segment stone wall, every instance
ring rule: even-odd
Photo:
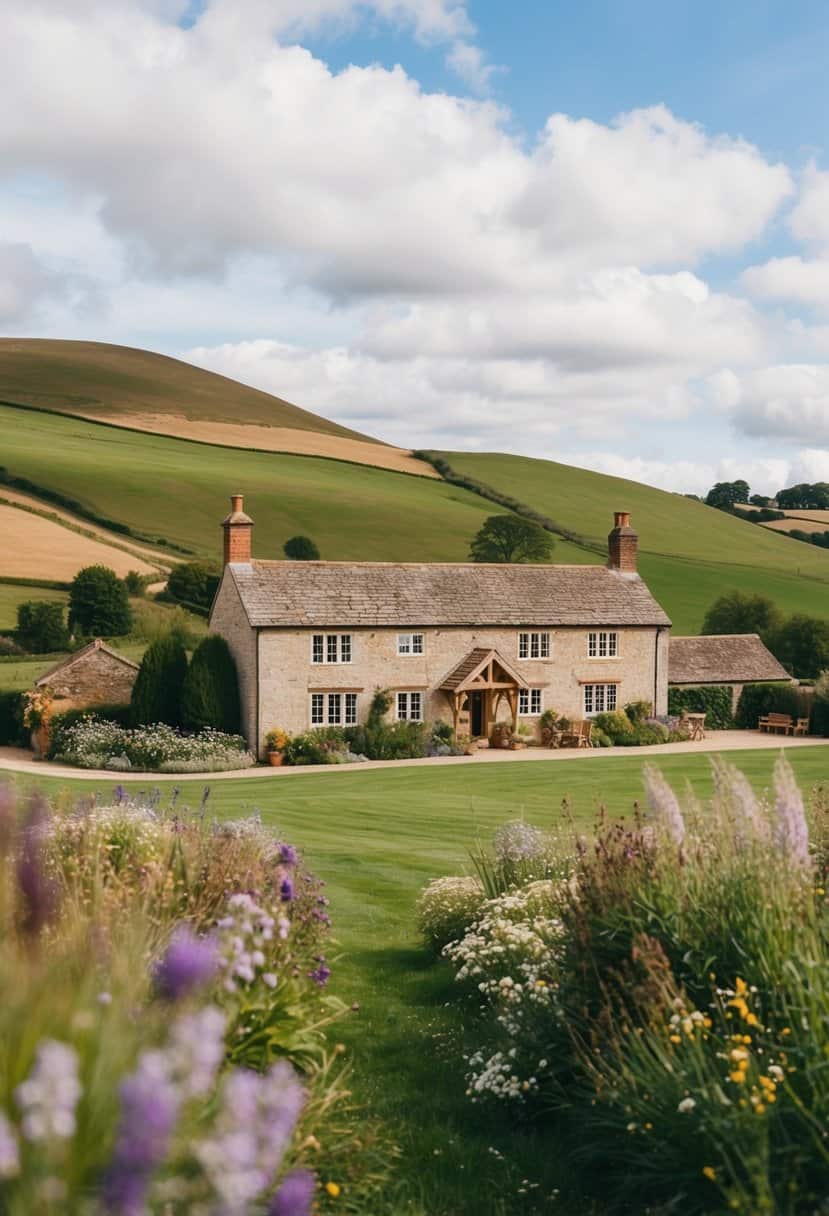
[[[518,659],[518,629],[451,628],[425,629],[425,654],[397,656],[397,633],[410,627],[399,628],[343,629],[337,631],[353,635],[353,655],[351,664],[311,664],[312,634],[323,630],[261,629],[259,639],[259,748],[261,753],[265,732],[276,725],[294,734],[310,728],[310,695],[313,691],[358,693],[358,720],[364,721],[375,689],[382,687],[393,691],[420,690],[424,695],[425,719],[452,722],[451,702],[438,686],[474,647],[495,648],[531,685],[542,689],[542,710],[550,707],[572,718],[583,718],[583,683],[618,682],[618,706],[637,700],[653,702],[656,684],[656,713],[667,713],[668,629],[619,627],[619,653],[617,658],[588,658],[588,628],[551,628],[551,652],[549,660]],[[220,615],[215,609],[211,628],[224,634],[233,649],[250,627],[231,620],[224,606]],[[233,586],[227,577],[216,606],[225,602],[225,585]],[[519,719],[537,729],[537,716]],[[505,705],[498,717],[508,716]],[[251,662],[255,665],[255,645]]]
[[[59,712],[65,709],[107,704],[122,705],[130,702],[133,687],[138,671],[137,667],[121,660],[102,649],[92,649],[78,656],[77,660],[63,668],[47,681],[55,701],[54,710]]]
[[[226,568],[213,605],[210,620],[210,630],[225,638],[236,663],[239,679],[242,728],[250,746],[257,733],[257,643],[256,632],[251,628],[234,582]]]

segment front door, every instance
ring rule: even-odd
[[[487,734],[486,711],[486,693],[482,691],[469,692],[470,732],[472,737],[483,737]]]

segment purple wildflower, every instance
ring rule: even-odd
[[[279,858],[282,863],[286,865],[295,866],[298,861],[298,855],[295,847],[286,843],[279,843]]]
[[[268,1208],[268,1216],[310,1216],[311,1204],[316,1186],[315,1175],[306,1169],[295,1169],[286,1176]]]
[[[294,896],[294,885],[291,879],[286,877],[282,882],[280,888],[280,895],[282,902],[289,902],[293,900]]]
[[[225,1036],[227,1028],[225,1015],[216,1007],[208,1005],[194,1013],[179,1017],[174,1023],[170,1033],[167,1056],[171,1074],[185,1098],[202,1097],[208,1094],[213,1087],[225,1056]]]
[[[750,783],[743,773],[720,758],[712,761],[716,793],[726,801],[735,814],[738,836],[740,826],[748,829],[751,836],[756,839],[766,839],[768,835],[768,822],[762,813]]]
[[[808,828],[801,794],[788,761],[781,755],[776,762],[774,772],[774,783],[776,796],[775,807],[775,817],[773,833],[775,843],[789,860],[806,866],[810,861]]]
[[[670,785],[658,769],[651,765],[645,765],[643,772],[648,803],[655,816],[677,845],[681,845],[685,835],[685,825],[679,803]]]
[[[159,995],[168,1000],[177,1001],[190,994],[194,989],[202,987],[214,978],[219,966],[219,954],[217,942],[211,937],[199,937],[186,925],[181,925],[174,932],[164,955],[155,967],[154,976],[155,987]]]
[[[44,927],[53,920],[57,910],[57,887],[45,870],[42,845],[49,818],[45,803],[39,796],[33,796],[23,829],[22,847],[17,864],[17,880],[23,904],[21,920],[21,927],[24,933],[31,936],[38,936]]]
[[[114,1153],[105,1181],[103,1198],[106,1211],[123,1216],[143,1216],[146,1210],[146,1196],[155,1170],[163,1163],[178,1116],[179,1095],[169,1076],[167,1062],[162,1051],[147,1051],[139,1058],[137,1070],[125,1079],[120,1086],[120,1116]]]
[[[316,960],[318,964],[317,968],[309,973],[309,977],[322,988],[326,985],[331,974],[330,970],[326,965],[324,956],[317,956]]]
[[[20,1158],[18,1142],[13,1125],[2,1111],[0,1111],[0,1181],[18,1175],[20,1167]]]
[[[114,788],[114,798],[117,805],[120,805],[128,799],[127,791],[123,784],[118,783]]]

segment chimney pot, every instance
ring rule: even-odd
[[[224,564],[235,563],[249,564],[251,560],[251,537],[253,522],[243,511],[243,495],[234,493],[231,497],[231,512],[225,519],[222,525],[224,533]]]
[[[630,524],[630,512],[618,511],[614,513],[614,527],[608,537],[608,549],[609,553],[608,564],[609,568],[628,574],[636,574],[638,562],[638,536]]]

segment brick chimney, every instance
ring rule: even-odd
[[[614,527],[608,537],[609,560],[608,565],[611,569],[615,569],[622,573],[631,574],[637,574],[638,535],[630,524],[630,514],[626,512],[614,512]]]
[[[233,563],[249,564],[251,560],[251,536],[253,521],[243,510],[243,496],[239,494],[231,495],[231,512],[224,520],[222,525],[224,533],[224,564]]]

